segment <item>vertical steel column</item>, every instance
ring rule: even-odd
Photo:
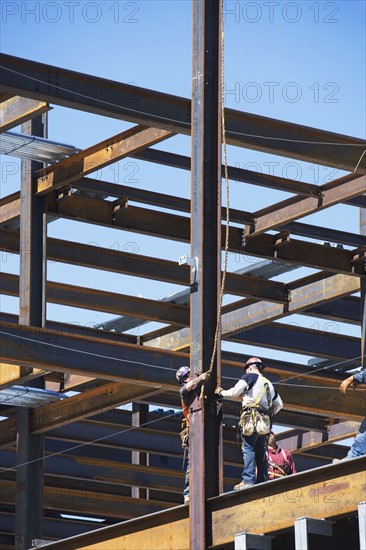
[[[235,536],[234,543],[234,550],[271,550],[272,546],[272,540],[270,536],[263,535],[259,535],[247,533],[240,533]]]
[[[361,502],[358,506],[358,516],[359,532],[360,550],[366,550],[366,502]]]
[[[366,277],[360,277],[360,292],[361,300],[360,298],[361,308],[361,348],[362,364],[362,368],[366,368]],[[360,235],[366,235],[366,210],[360,207]],[[364,269],[366,272],[366,260],[364,260]]]
[[[134,427],[138,427],[144,424],[148,421],[149,405],[144,404],[132,403],[132,424]],[[132,464],[143,465],[148,465],[148,453],[137,451],[132,451],[131,456],[131,460]],[[134,498],[142,498],[144,499],[149,498],[148,490],[133,486],[131,489],[131,496]]]
[[[322,519],[306,517],[302,517],[295,520],[295,550],[312,550],[309,544],[308,535],[310,534],[326,536],[332,537],[332,521]],[[318,544],[321,546],[321,543]]]
[[[45,293],[46,267],[45,246],[47,221],[46,217],[45,198],[41,198],[34,195],[34,183],[33,179],[35,171],[44,165],[27,160],[22,162],[21,171],[21,205],[20,228],[20,277],[19,300],[19,324],[44,327],[45,321]],[[43,507],[43,467],[44,435],[33,435],[30,430],[31,417],[29,409],[20,407],[18,413],[16,496],[15,541],[15,550],[21,550],[31,547],[32,540],[42,538]],[[46,137],[46,129],[47,119],[45,114],[22,125],[22,132],[37,136]],[[32,385],[38,387],[44,387],[44,379],[37,379]],[[24,374],[31,369],[26,369]]]
[[[191,370],[197,374],[209,369],[214,346],[221,272],[221,50],[220,24],[221,16],[221,0],[193,0],[193,51],[191,133],[192,163],[191,184],[191,253],[194,263],[191,269],[190,325],[191,329]],[[205,387],[205,398],[196,400],[191,409],[190,426],[190,544],[191,550],[202,550],[211,544],[212,534],[206,519],[206,499],[219,493],[222,483],[221,443],[219,422],[213,391],[220,376],[220,333],[217,351],[210,381]]]

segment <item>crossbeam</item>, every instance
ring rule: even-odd
[[[121,119],[139,124],[156,125],[174,132],[190,135],[190,100],[69,70],[8,55],[2,53],[0,60],[2,85],[0,92],[32,98],[63,106]],[[227,142],[230,144],[285,156],[353,172],[359,161],[365,146],[364,140],[335,133],[233,110],[226,109]],[[358,173],[366,174],[366,160],[364,156],[358,167]],[[130,108],[135,105],[136,109]]]

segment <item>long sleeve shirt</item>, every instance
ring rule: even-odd
[[[267,454],[268,466],[268,475],[270,480],[289,475],[296,473],[295,464],[291,453],[288,451],[277,446],[277,449],[272,447],[268,446]]]
[[[271,405],[268,401],[266,392],[263,393],[264,383],[268,383],[269,389],[271,395],[273,410],[273,414],[276,414],[279,410],[283,408],[283,403],[281,398],[270,381],[265,378],[262,374],[252,373],[245,373],[239,381],[231,388],[227,390],[223,390],[220,395],[223,397],[237,397],[243,394],[242,402],[242,406],[253,406],[253,405],[260,394],[263,394],[259,403],[258,406],[268,411]]]

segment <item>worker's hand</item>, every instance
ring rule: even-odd
[[[341,393],[345,394],[349,386],[350,386],[351,389],[355,389],[356,385],[353,382],[346,379],[341,383],[340,388],[339,387]]]
[[[217,397],[221,397],[221,393],[223,390],[223,388],[219,387],[217,387],[214,392],[214,395]]]
[[[196,382],[199,382],[204,383],[208,380],[209,380],[211,374],[209,373],[211,372],[204,372],[197,378]]]

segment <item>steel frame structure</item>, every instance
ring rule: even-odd
[[[312,267],[314,274],[282,282],[239,273],[228,272],[224,293],[240,298],[222,308],[221,340],[312,355],[330,363],[326,370],[312,369],[289,362],[266,359],[268,376],[277,384],[296,376],[297,386],[280,386],[285,406],[275,421],[290,428],[280,436],[280,443],[295,454],[299,475],[267,484],[240,494],[226,493],[238,477],[241,466],[234,425],[240,405],[233,401],[224,402],[224,424],[212,395],[215,384],[239,378],[245,354],[221,351],[219,344],[205,402],[196,404],[191,453],[191,506],[180,506],[183,480],[178,414],[149,410],[149,406],[179,408],[174,371],[190,359],[195,371],[208,369],[214,341],[220,284],[225,212],[221,205],[220,115],[219,86],[220,69],[219,12],[201,13],[207,3],[195,2],[195,72],[213,77],[195,88],[191,100],[1,54],[1,133],[23,124],[22,132],[47,141],[47,111],[60,106],[118,119],[133,124],[129,129],[82,151],[76,149],[46,166],[24,159],[20,190],[0,200],[1,251],[20,255],[20,276],[1,273],[1,293],[19,297],[19,316],[1,313],[1,389],[21,384],[77,390],[80,394],[33,410],[3,405],[0,440],[1,509],[0,543],[3,548],[29,548],[33,540],[48,539],[51,548],[233,548],[235,536],[242,532],[271,535],[282,549],[291,548],[294,520],[301,516],[333,519],[335,526],[350,522],[354,538],[359,504],[365,500],[364,477],[360,459],[330,466],[332,459],[344,457],[345,447],[333,444],[355,435],[365,410],[363,392],[356,393],[351,400],[339,400],[335,391],[324,394],[323,385],[336,389],[346,370],[365,365],[366,187],[366,156],[358,163],[366,142],[356,138],[226,109],[227,143],[348,171],[348,175],[321,186],[228,167],[229,179],[293,193],[293,197],[253,213],[230,208],[229,250],[296,267]],[[144,256],[47,237],[47,222],[60,218],[192,244],[190,253],[196,264],[180,266],[163,258]],[[47,260],[121,274],[177,284],[190,291],[190,304],[140,298],[47,280]],[[192,172],[191,200],[91,178],[95,170],[126,158]],[[47,302],[165,323],[165,327],[139,336],[49,321],[45,314]],[[361,213],[359,235],[297,222],[299,218],[343,202]],[[294,327],[284,321],[294,313],[361,326],[360,338]],[[192,159],[153,147],[178,134],[192,135]],[[96,527],[87,518],[100,519],[106,527],[96,533],[83,535]],[[335,536],[332,548],[344,548],[344,539]],[[132,403],[132,411],[122,411],[115,407]],[[322,241],[341,244],[343,248],[325,246]],[[80,516],[74,521],[65,514]],[[302,390],[311,384],[311,393]]]

